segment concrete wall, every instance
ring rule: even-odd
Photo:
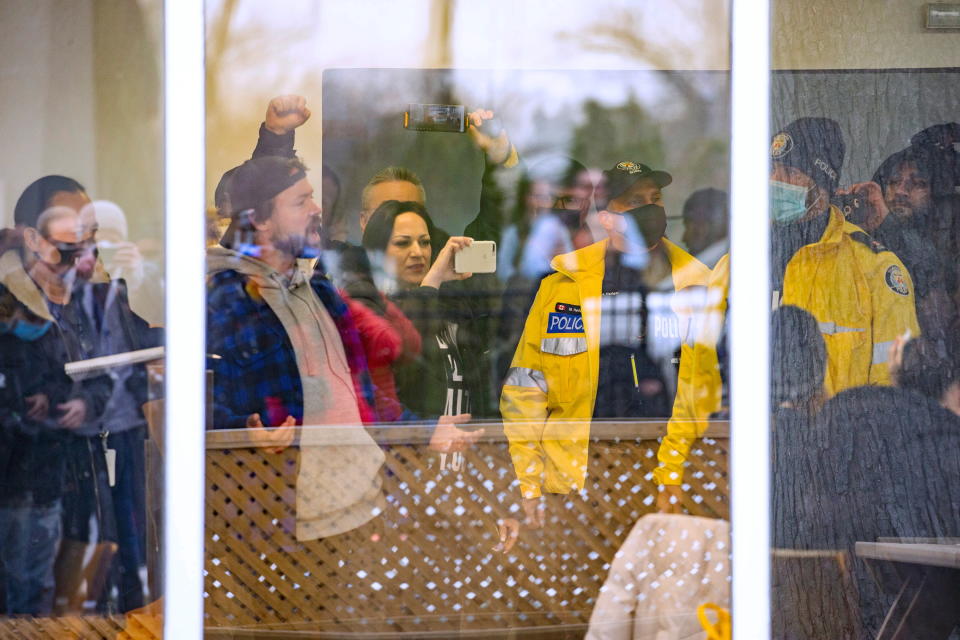
[[[924,27],[926,2],[908,0],[775,0],[772,7],[772,43],[774,67],[780,69],[889,69],[960,67],[960,31],[927,31]]]

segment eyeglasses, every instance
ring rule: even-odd
[[[582,209],[587,202],[584,198],[574,195],[562,193],[540,193],[533,196],[536,206],[544,208],[552,208],[560,210],[564,209],[571,210],[577,210]]]

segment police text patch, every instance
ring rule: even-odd
[[[892,265],[886,270],[885,277],[885,281],[888,287],[896,293],[903,296],[907,296],[909,293],[905,278],[901,269],[896,265]]]
[[[583,333],[583,319],[581,315],[577,315],[565,313],[550,313],[548,317],[548,323],[546,333]]]

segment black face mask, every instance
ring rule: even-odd
[[[667,222],[664,208],[656,204],[649,204],[641,207],[635,208],[620,214],[632,218],[643,238],[645,245],[649,248],[654,247],[665,234]]]
[[[58,251],[60,259],[58,263],[62,266],[72,265],[82,256],[88,252],[92,252],[95,258],[99,252],[94,241],[89,241],[77,243],[51,242]]]

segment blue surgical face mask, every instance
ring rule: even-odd
[[[803,218],[808,213],[807,198],[810,188],[772,180],[769,185],[770,203],[770,213],[772,221],[777,224],[790,224]]]
[[[20,339],[24,341],[32,342],[38,339],[44,335],[52,324],[49,320],[38,324],[19,320],[15,322],[11,333]]]

